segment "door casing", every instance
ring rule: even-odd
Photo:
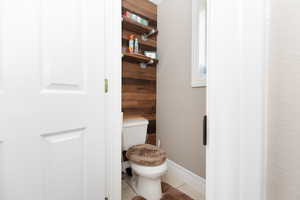
[[[106,54],[105,56],[106,60],[105,74],[108,81],[108,92],[105,98],[105,105],[106,113],[105,124],[107,147],[106,164],[107,162],[106,183],[107,187],[106,190],[108,199],[113,200],[121,200],[121,141],[122,121],[123,117],[121,111],[121,92],[122,84],[121,86],[122,74],[122,64],[121,60],[122,56],[121,51],[122,48],[121,33],[122,28],[121,23],[121,18],[122,0],[105,0],[105,11],[106,21],[105,28]]]

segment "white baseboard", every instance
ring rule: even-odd
[[[172,174],[172,176],[176,176],[177,179],[179,179],[188,184],[196,190],[200,192],[202,193],[200,194],[205,194],[205,179],[197,175],[183,167],[174,162],[170,160],[167,161],[168,165],[168,173]]]

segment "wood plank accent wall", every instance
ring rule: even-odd
[[[147,142],[151,144],[156,144],[156,64],[150,65],[144,69],[136,62],[129,60],[123,59],[122,66],[122,109],[125,117],[132,116],[142,116],[149,120],[148,133],[148,137]],[[129,11],[149,20],[149,26],[153,28],[157,27],[157,6],[147,0],[122,0],[122,12]],[[152,51],[156,51],[157,45],[156,41],[157,39],[155,35],[146,41],[143,41],[140,34],[134,29],[129,26],[125,26],[123,22],[122,34],[123,50],[125,52],[128,48],[128,42],[129,35],[134,34],[138,36],[140,44],[140,48],[142,52],[146,50]]]

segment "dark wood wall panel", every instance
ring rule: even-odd
[[[156,83],[155,81],[139,80],[131,78],[123,78],[123,86],[122,84],[123,93],[130,92],[147,93],[156,93]]]
[[[122,106],[125,116],[141,116],[145,117],[149,120],[155,120],[156,106],[156,81],[152,81],[123,78],[123,82],[122,87],[123,90],[122,95]]]
[[[147,50],[150,51],[156,51],[157,47],[157,35],[154,36],[145,41],[141,37],[141,31],[156,28],[157,24],[157,8],[155,4],[151,3],[147,0],[123,0],[123,12],[127,10],[148,19],[150,23],[150,27],[143,27],[139,28],[137,24],[125,18],[123,21],[122,44],[123,48],[122,50],[125,56],[123,57],[122,68],[122,109],[125,117],[130,117],[141,116],[149,120],[147,142],[151,144],[156,144],[156,70],[156,64],[150,65],[146,68],[141,68],[139,62],[144,59],[140,59],[135,55],[127,55],[129,35],[133,34],[137,36],[139,40],[141,53]]]
[[[123,68],[122,72],[123,78],[125,78],[130,79],[128,78],[139,80],[145,80],[156,81],[156,67],[150,67],[150,66],[144,69],[140,67],[140,65],[136,63],[134,63],[123,61]],[[143,85],[146,85],[147,87],[147,83]]]

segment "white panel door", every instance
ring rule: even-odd
[[[104,39],[105,35],[104,26],[104,0],[0,0],[0,128],[0,200],[100,200],[105,198],[105,168],[104,103]]]
[[[264,140],[265,134],[264,125],[265,93],[264,89],[265,71],[265,24],[266,0],[214,0],[208,2],[208,92],[207,96],[208,108],[208,124],[209,130],[207,152],[206,200],[263,200],[263,195],[264,179],[263,175],[264,167]]]

